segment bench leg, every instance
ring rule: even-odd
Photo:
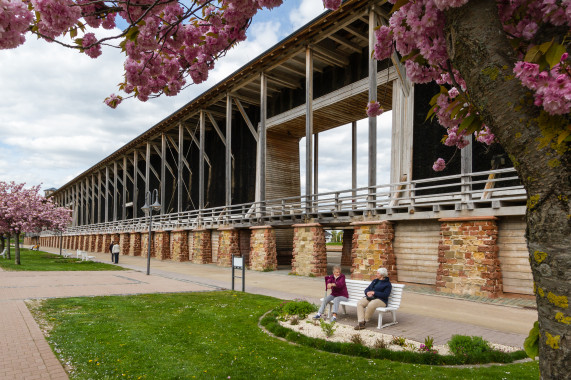
[[[378,319],[378,327],[376,328],[381,329],[382,327],[382,312],[379,312]]]

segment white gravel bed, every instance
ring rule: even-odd
[[[282,326],[300,333],[309,337],[317,338],[335,342],[351,342],[355,334],[360,336],[364,345],[372,348],[378,340],[383,340],[386,344],[386,348],[395,351],[400,351],[404,350],[417,351],[424,342],[419,342],[408,339],[405,339],[405,346],[390,344],[395,336],[383,333],[373,330],[354,330],[354,326],[337,323],[335,323],[335,331],[331,337],[327,337],[320,325],[319,321],[314,321],[309,317],[305,319],[300,319],[298,324],[292,326],[291,321],[278,321]],[[506,352],[512,352],[520,350],[520,348],[490,343],[490,346],[494,349]],[[433,348],[439,355],[448,355],[450,352],[448,345],[434,345]]]

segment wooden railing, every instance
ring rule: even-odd
[[[203,227],[213,227],[225,225],[244,226],[262,224],[267,222],[289,224],[297,223],[311,219],[333,220],[360,215],[370,215],[427,212],[436,212],[444,210],[472,210],[484,208],[499,209],[503,207],[525,205],[526,193],[513,168],[411,181],[339,191],[255,202],[153,216],[153,223],[155,228],[164,230]],[[145,231],[148,227],[148,217],[71,227],[64,234],[69,235],[99,233],[115,233],[131,231]],[[42,235],[53,235],[48,231],[44,231]]]

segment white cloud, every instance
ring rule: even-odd
[[[304,25],[325,11],[322,1],[310,0],[302,0],[299,6],[290,12],[289,19],[292,25],[292,30],[297,29]]]

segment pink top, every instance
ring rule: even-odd
[[[335,286],[331,288],[332,292],[331,294],[335,297],[342,296],[349,298],[348,297],[348,293],[347,288],[345,282],[345,276],[344,274],[340,274],[340,275],[336,280],[333,275],[325,276],[325,285],[327,290],[327,286],[330,282],[335,284]]]

